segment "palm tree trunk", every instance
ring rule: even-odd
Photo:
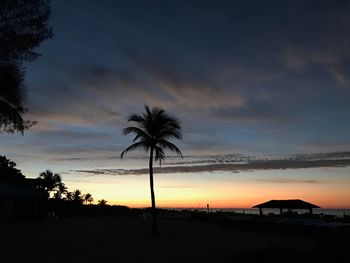
[[[151,147],[150,152],[149,168],[150,180],[151,199],[152,209],[152,234],[156,234],[157,230],[157,220],[156,215],[157,217],[156,211],[155,198],[154,191],[153,172],[153,147]]]

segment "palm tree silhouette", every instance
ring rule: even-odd
[[[23,73],[16,65],[9,63],[5,63],[1,62],[0,65],[0,82],[2,87],[0,93],[0,128],[8,132],[19,131],[23,133],[26,127],[26,124],[22,117],[25,112],[23,105],[25,94],[25,90],[23,84]]]
[[[46,192],[49,198],[51,192],[58,188],[62,181],[61,176],[58,174],[57,173],[53,174],[52,171],[48,170],[46,170],[39,175],[38,179],[40,180],[41,186]]]
[[[84,195],[84,200],[86,205],[89,201],[90,205],[93,200],[92,195],[89,193],[88,193]]]
[[[98,200],[98,205],[103,206],[107,205],[107,202],[109,202],[103,199],[100,200]]]
[[[121,159],[128,152],[138,148],[142,148],[147,152],[149,152],[149,164],[150,186],[152,210],[152,234],[157,233],[156,207],[154,190],[153,169],[153,159],[161,165],[161,163],[165,158],[165,154],[164,150],[170,150],[183,157],[181,152],[176,145],[167,140],[173,138],[182,139],[180,121],[174,117],[167,114],[163,109],[156,107],[150,108],[145,104],[145,112],[141,114],[133,114],[128,118],[128,122],[133,122],[136,126],[130,126],[123,129],[123,136],[134,132],[135,136],[133,140],[134,143],[121,152]]]
[[[83,203],[83,199],[81,191],[79,189],[75,189],[77,190],[73,191],[72,196],[72,202],[73,202],[77,204],[81,204]]]
[[[62,199],[63,195],[66,194],[67,194],[68,190],[67,192],[67,188],[64,183],[62,183],[62,182],[58,184],[56,191],[54,194],[54,198],[57,199]]]

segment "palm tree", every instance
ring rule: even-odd
[[[103,199],[99,200],[98,201],[98,205],[103,206],[107,205],[107,201]]]
[[[178,147],[169,141],[170,138],[182,139],[181,128],[179,120],[169,115],[162,108],[154,107],[151,109],[145,105],[145,112],[141,114],[133,114],[128,118],[128,122],[133,122],[136,126],[130,126],[123,129],[123,134],[126,135],[132,133],[136,134],[133,140],[134,143],[125,149],[121,154],[122,159],[126,153],[135,149],[141,148],[148,152],[149,152],[149,164],[150,186],[152,210],[152,232],[154,235],[157,231],[156,208],[154,191],[153,172],[153,159],[161,165],[161,163],[165,158],[165,154],[164,150],[169,150],[174,152],[182,157],[182,154]]]
[[[60,182],[62,183],[58,184],[56,191],[54,195],[54,198],[57,199],[62,199],[63,195],[66,194],[67,194],[68,190],[67,192],[67,188],[64,183]]]
[[[48,170],[46,170],[40,174],[38,178],[40,181],[42,188],[45,190],[49,197],[51,192],[58,188],[62,181],[61,177],[60,175],[56,173],[52,173],[52,171]]]
[[[73,192],[67,192],[66,194],[66,198],[64,198],[68,201],[72,201],[73,199]]]
[[[72,202],[76,203],[77,204],[81,204],[83,203],[83,199],[81,195],[82,194],[80,190],[78,189],[76,190],[72,193]]]
[[[92,195],[89,193],[88,193],[84,195],[84,200],[86,204],[89,202],[90,202],[90,205],[93,200]]]

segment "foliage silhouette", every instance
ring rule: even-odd
[[[107,201],[103,199],[99,200],[98,201],[98,205],[101,206],[106,206],[108,201]]]
[[[10,160],[5,156],[0,156],[0,182],[4,182],[12,184],[18,184],[23,183],[25,178],[24,176],[19,169],[16,168],[16,163]]]
[[[79,205],[83,204],[84,199],[83,199],[81,191],[78,189],[77,189],[72,192],[67,192],[66,196],[66,200],[71,202],[75,204],[79,204]]]
[[[121,152],[121,158],[123,158],[126,153],[135,149],[141,148],[148,152],[149,152],[149,164],[150,186],[152,210],[152,232],[154,235],[157,231],[156,209],[154,189],[153,170],[153,159],[161,165],[161,163],[165,158],[165,154],[164,150],[169,150],[174,152],[182,157],[182,154],[178,147],[169,141],[167,140],[173,138],[178,139],[182,139],[180,121],[166,113],[163,109],[156,107],[150,108],[145,104],[145,112],[141,114],[133,114],[128,118],[128,122],[132,122],[136,126],[130,126],[123,129],[123,134],[126,135],[132,133],[136,134],[133,140],[134,143]]]
[[[39,180],[40,187],[45,190],[48,198],[49,198],[51,193],[60,187],[62,180],[60,175],[56,173],[51,173],[53,172],[49,170],[45,170],[47,171],[42,172],[37,179]]]
[[[61,182],[61,184],[60,182],[56,188],[56,192],[54,194],[54,198],[57,199],[63,199],[64,197],[64,195],[66,195],[68,191],[67,188],[63,182]]]
[[[81,191],[78,189],[74,191],[73,194],[73,199],[72,201],[76,203],[82,204],[83,203],[83,199]]]
[[[88,201],[91,205],[91,203],[93,200],[93,198],[91,194],[89,193],[88,193],[84,195],[84,200],[87,205]]]
[[[52,30],[47,24],[50,15],[49,0],[34,0],[30,1],[12,0],[2,0],[0,3],[0,131],[3,131],[12,133],[16,131],[22,132],[36,123],[28,121],[23,119],[23,115],[26,111],[24,104],[25,96],[24,75],[26,73],[22,62],[35,60],[40,55],[32,50],[41,43],[41,42],[53,36]]]

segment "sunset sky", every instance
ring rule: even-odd
[[[27,177],[35,177],[48,168],[60,174],[70,190],[79,189],[84,193],[90,192],[96,201],[104,197],[111,204],[121,204],[133,207],[149,206],[149,186],[147,174],[132,171],[147,167],[147,153],[137,152],[120,161],[120,152],[132,142],[132,136],[122,136],[121,129],[127,125],[126,120],[130,113],[144,111],[144,104],[162,107],[182,121],[183,141],[175,142],[183,152],[184,160],[171,157],[164,166],[201,166],[213,163],[223,165],[247,160],[285,158],[298,154],[309,154],[322,153],[350,151],[350,1],[306,1],[298,0],[272,1],[160,1],[63,0],[51,2],[52,13],[50,23],[56,36],[46,41],[36,50],[43,55],[35,61],[26,64],[26,75],[28,118],[39,123],[23,135],[0,135],[1,152],[14,161]],[[214,207],[247,207],[272,199],[300,198],[324,207],[350,208],[350,166],[340,167],[319,167],[296,169],[261,169],[238,171],[229,171],[220,168],[186,172],[180,169],[155,175],[156,196],[159,205],[165,207],[204,207],[208,202]],[[350,160],[350,154],[344,153],[339,157]]]

